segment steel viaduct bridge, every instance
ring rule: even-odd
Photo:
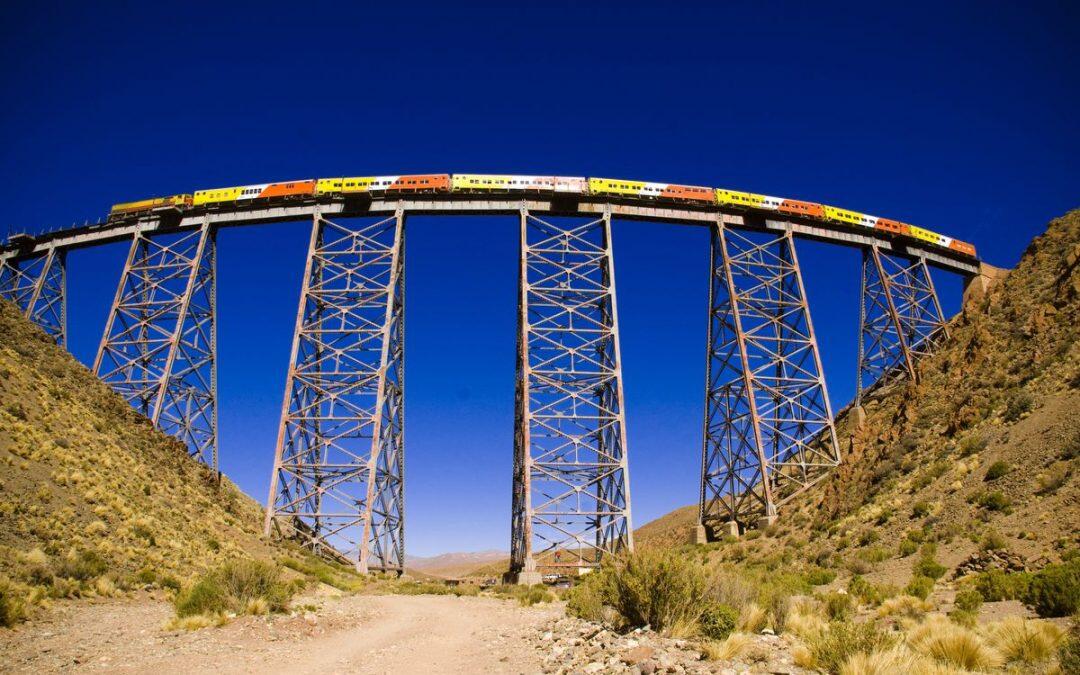
[[[796,250],[796,239],[811,239],[859,248],[862,252],[857,404],[870,386],[892,378],[915,378],[917,359],[931,351],[948,329],[928,269],[929,265],[974,279],[981,273],[979,260],[892,233],[749,209],[579,195],[509,195],[432,194],[317,198],[281,204],[225,204],[159,212],[34,236],[14,235],[0,251],[0,293],[63,345],[66,339],[65,255],[68,250],[122,241],[131,242],[93,370],[164,432],[182,439],[193,456],[217,471],[215,236],[218,228],[286,221],[310,221],[311,232],[278,434],[265,523],[266,531],[299,538],[314,549],[352,563],[360,570],[404,570],[404,253],[406,219],[426,215],[515,215],[520,231],[511,572],[522,582],[539,582],[540,571],[594,567],[604,554],[633,546],[626,432],[611,229],[612,219],[634,219],[707,227],[711,233],[699,536],[772,522],[783,504],[821,479],[842,459]]]

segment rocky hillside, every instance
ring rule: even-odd
[[[967,570],[993,566],[1038,568],[1080,544],[1080,484],[1076,477],[1080,452],[1080,235],[1080,210],[1056,220],[1030,244],[1016,268],[984,294],[967,298],[962,313],[949,323],[949,340],[938,353],[920,364],[918,383],[904,381],[879,391],[866,403],[863,421],[852,410],[838,419],[844,464],[823,484],[783,511],[779,524],[763,535],[751,532],[742,542],[715,545],[716,555],[730,560],[797,556],[809,563],[839,567],[903,585],[917,556],[912,554],[926,541],[936,542],[941,563]],[[687,543],[697,508],[687,506],[637,530],[639,543]]]
[[[123,589],[152,584],[177,587],[204,570],[236,557],[270,558],[286,549],[260,541],[261,507],[224,478],[219,484],[213,473],[190,458],[181,443],[162,434],[64,350],[51,342],[38,328],[25,321],[13,305],[0,300],[0,597],[31,606],[47,598],[113,594]]]

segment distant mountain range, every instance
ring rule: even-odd
[[[506,551],[492,550],[487,550],[476,552],[452,552],[430,557],[423,557],[406,555],[406,567],[410,569],[434,576],[449,577],[463,576],[477,568],[495,562],[508,560],[510,554]]]

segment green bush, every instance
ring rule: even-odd
[[[5,627],[10,627],[22,621],[26,615],[26,611],[25,602],[22,596],[14,586],[5,579],[0,579],[0,626]]]
[[[954,603],[957,609],[966,612],[977,612],[983,603],[983,597],[977,590],[971,589],[958,592],[955,598]]]
[[[991,529],[985,534],[981,540],[980,545],[981,550],[985,551],[1002,550],[1007,547],[1007,543],[1003,536],[995,530]]]
[[[1011,396],[1007,404],[1004,416],[1005,421],[1010,422],[1016,422],[1023,414],[1032,410],[1034,406],[1034,397],[1029,393],[1025,391],[1015,393]]]
[[[909,539],[904,539],[899,543],[898,552],[900,557],[906,557],[915,553],[918,547],[917,543]]]
[[[605,592],[604,585],[606,578],[602,572],[594,572],[585,577],[582,581],[573,586],[567,593],[567,612],[573,616],[590,621],[602,621]]]
[[[932,554],[924,554],[915,564],[913,568],[913,576],[923,576],[928,577],[934,580],[940,579],[946,573],[947,568],[936,561]]]
[[[519,597],[520,604],[524,606],[531,606],[542,603],[550,602],[555,599],[554,595],[541,584],[530,586],[528,591]]]
[[[1025,603],[1029,605],[1042,617],[1064,617],[1080,612],[1080,560],[1074,559],[1064,563],[1049,565],[1032,575],[1024,597]]]
[[[1011,500],[998,490],[993,492],[983,493],[978,497],[977,502],[980,506],[990,511],[1007,512],[1011,510]]]
[[[854,623],[843,621],[830,622],[827,629],[809,639],[808,647],[817,667],[829,673],[837,674],[848,660],[856,654],[868,654],[886,649],[895,642],[895,638],[884,632],[873,622]]]
[[[820,568],[813,568],[805,574],[807,583],[813,586],[819,586],[831,583],[836,577],[836,571]]]
[[[194,585],[177,595],[174,601],[174,606],[178,617],[183,617],[204,614],[212,614],[223,613],[230,609],[230,603],[224,588],[215,575],[208,575],[197,581]]]
[[[106,572],[108,568],[106,561],[96,551],[90,550],[77,551],[73,549],[65,556],[60,559],[56,568],[56,576],[82,581],[87,581],[100,576]]]
[[[904,589],[905,593],[924,600],[929,596],[934,586],[934,580],[929,577],[916,574]]]
[[[959,444],[959,451],[961,456],[964,457],[972,455],[982,451],[988,446],[988,440],[978,434],[973,434],[961,440]]]
[[[975,581],[975,589],[985,601],[990,602],[1018,599],[1025,597],[1029,580],[1029,575],[1022,573],[1009,574],[997,569],[990,569],[976,576]]]
[[[984,477],[984,481],[992,481],[1002,477],[1008,473],[1011,467],[1004,461],[996,461],[990,465]]]
[[[659,631],[696,624],[704,604],[706,586],[703,567],[671,550],[646,549],[616,557],[610,564],[595,573],[603,604],[612,606],[625,627],[638,627],[649,625]]]
[[[930,514],[931,510],[930,504],[925,501],[917,501],[912,508],[912,518],[922,518],[927,516]]]
[[[845,620],[849,619],[853,611],[853,606],[851,594],[841,593],[830,593],[824,597],[825,612],[831,620]]]
[[[715,640],[724,640],[735,630],[739,616],[739,612],[730,606],[714,602],[706,605],[698,621],[699,629],[703,636]]]
[[[227,563],[201,577],[190,587],[177,595],[174,604],[178,618],[200,614],[214,614],[230,611],[240,614],[246,612],[251,605],[264,603],[270,611],[279,612],[287,609],[288,601],[297,589],[295,585],[281,581],[279,568],[263,561],[251,560],[239,560]]]
[[[1059,648],[1058,657],[1060,668],[1062,673],[1080,673],[1080,616],[1074,616],[1070,625],[1070,629],[1068,635]]]

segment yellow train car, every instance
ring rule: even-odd
[[[826,219],[859,226],[875,227],[878,218],[873,216],[845,209],[824,205],[824,211]]]
[[[489,175],[483,174],[452,174],[451,179],[451,190],[457,192],[485,191],[502,192],[530,191],[539,192],[551,192],[555,190],[556,181],[554,176]]]
[[[712,203],[713,199],[713,188],[676,184],[651,182],[604,178],[589,178],[589,193],[594,194],[604,194],[684,201]]]
[[[951,238],[946,237],[937,233],[911,225],[909,228],[911,236],[926,242],[946,247],[949,247],[952,242]]]
[[[110,217],[147,211],[163,208],[182,208],[192,205],[193,196],[189,194],[181,194],[167,197],[153,198],[114,204],[111,208],[109,213]]]
[[[194,193],[193,204],[196,206],[234,201],[240,197],[244,189],[244,186],[199,190]]]
[[[782,199],[765,195],[722,189],[718,189],[714,191],[717,204],[746,208],[755,208],[773,210],[778,210],[783,201]]]
[[[316,194],[318,195],[342,193],[344,178],[321,178],[316,180]]]

